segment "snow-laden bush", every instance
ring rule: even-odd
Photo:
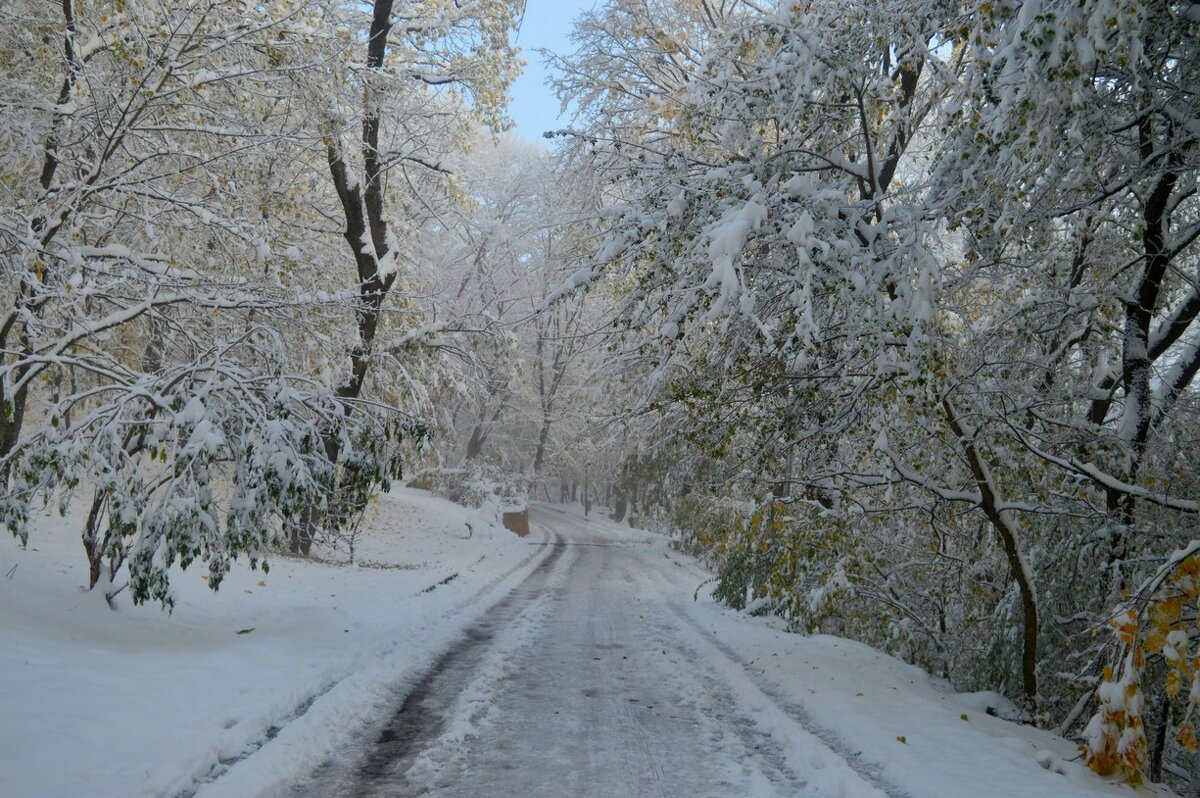
[[[459,505],[474,508],[487,508],[494,514],[523,511],[528,505],[528,481],[523,475],[506,473],[496,466],[478,462],[470,462],[463,467],[442,469],[426,472],[421,476],[430,483],[434,492]]]
[[[361,407],[348,414],[345,402],[318,384],[281,376],[283,362],[260,359],[276,350],[244,343],[221,349],[204,360],[142,376],[125,385],[105,384],[49,408],[49,425],[16,450],[8,463],[11,485],[0,501],[0,520],[23,541],[29,538],[31,515],[40,504],[56,500],[62,513],[76,494],[86,491],[92,498],[82,536],[90,567],[90,587],[102,586],[110,601],[126,584],[116,585],[127,565],[128,586],[136,604],[150,599],[171,607],[170,568],[200,562],[208,568],[208,584],[216,590],[235,559],[246,557],[254,568],[283,544],[298,525],[331,533],[352,522],[371,491],[400,476],[399,444],[406,435],[421,436],[420,427]],[[238,362],[245,348],[256,357]]]

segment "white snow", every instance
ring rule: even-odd
[[[707,230],[708,249],[712,270],[704,285],[704,289],[717,289],[715,298],[706,318],[710,320],[718,318],[731,303],[737,303],[741,287],[736,261],[745,246],[749,234],[760,226],[767,218],[767,208],[755,198],[741,206],[730,210]]]
[[[398,489],[368,510],[353,566],[273,557],[268,573],[234,570],[215,595],[205,584],[203,567],[172,573],[179,600],[171,617],[155,606],[108,608],[101,596],[81,590],[88,574],[79,539],[80,517],[49,518],[31,533],[27,550],[5,534],[0,545],[0,796],[171,796],[225,769],[219,762],[255,752],[199,794],[248,796],[275,792],[393,699],[396,690],[427,668],[467,625],[534,566],[548,549],[529,545],[487,517],[414,490]],[[266,746],[263,739],[273,724],[283,728]]]

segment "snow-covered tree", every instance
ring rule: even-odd
[[[124,0],[76,6],[14,2],[3,6],[1,77],[6,105],[2,141],[4,311],[0,326],[0,462],[4,470],[4,519],[23,537],[35,499],[86,490],[93,495],[84,535],[93,585],[111,585],[125,563],[134,598],[170,601],[167,573],[173,562],[205,561],[215,588],[233,557],[260,558],[284,533],[311,530],[315,516],[330,528],[350,523],[368,491],[398,473],[400,437],[422,428],[386,405],[413,392],[359,401],[367,354],[379,326],[382,298],[395,280],[398,237],[389,233],[383,213],[386,177],[413,185],[403,163],[433,174],[463,121],[476,113],[495,118],[512,65],[510,4],[416,4],[366,17],[383,27],[369,41],[366,67],[354,55],[367,40],[360,7],[302,1],[268,5],[177,1],[149,5]],[[333,271],[336,237],[359,222],[384,248],[362,247],[363,235],[351,236],[361,280],[347,289]],[[364,183],[350,179],[339,137],[347,124],[361,125]],[[419,186],[394,192],[405,198],[396,226],[419,231],[428,218]],[[387,59],[387,30],[397,24],[406,56]],[[443,84],[474,88],[474,112],[467,109]],[[385,109],[396,112],[397,128],[381,139],[377,129]],[[420,327],[411,308],[400,328]],[[345,213],[342,223],[331,222],[330,207]],[[344,370],[329,366],[352,354]]]
[[[575,135],[576,156],[611,175],[609,235],[590,265],[564,283],[563,292],[605,276],[620,285],[627,346],[646,375],[634,404],[689,432],[669,468],[644,472],[754,507],[730,522],[727,503],[711,503],[722,529],[696,529],[720,559],[724,575],[805,627],[826,626],[893,648],[964,683],[1006,687],[1040,720],[1076,724],[1099,677],[1100,651],[1082,632],[1107,617],[1120,589],[1139,582],[1140,567],[1188,540],[1197,452],[1188,430],[1195,408],[1195,94],[1195,21],[1185,3],[1129,11],[1108,4],[748,3],[704,26],[663,30],[628,4],[610,3],[581,29],[582,54],[569,65],[563,89],[582,107]],[[599,40],[640,42],[633,57],[605,59]],[[688,57],[662,77],[675,46]]]
[[[440,421],[447,435],[446,444],[434,447],[442,465],[455,470],[490,469],[492,478],[519,474],[541,480],[558,451],[573,444],[573,437],[553,434],[565,428],[573,429],[581,408],[574,396],[588,359],[596,354],[599,337],[592,334],[601,321],[591,309],[601,304],[594,298],[578,297],[541,309],[541,299],[587,256],[587,236],[594,226],[588,200],[595,183],[556,164],[551,154],[537,144],[510,137],[481,139],[454,162],[455,188],[462,200],[439,215],[439,248],[426,263],[413,268],[413,278],[440,323],[439,333],[460,359],[458,379],[444,382],[435,403],[446,409]]]
[[[483,0],[479,2],[399,2],[379,0],[368,7],[333,3],[324,9],[325,21],[347,47],[324,72],[312,74],[316,84],[307,93],[316,100],[311,110],[321,116],[321,137],[329,175],[340,206],[342,233],[354,261],[353,284],[356,288],[355,328],[348,353],[349,368],[337,389],[338,397],[355,401],[362,393],[384,314],[386,298],[405,268],[405,234],[419,231],[431,221],[424,209],[426,192],[437,191],[449,173],[443,161],[449,154],[446,137],[463,136],[471,118],[481,118],[495,126],[502,126],[502,111],[517,64],[511,33],[523,4],[515,0]],[[306,554],[319,525],[315,507],[313,517],[296,529],[291,548]],[[324,439],[330,461],[339,459],[339,438],[332,433]],[[458,91],[470,98],[472,111],[459,99]]]
[[[1195,435],[1199,332],[1196,288],[1198,255],[1197,154],[1197,18],[1192,4],[1162,3],[1145,5],[1047,3],[1040,6],[1005,4],[976,7],[964,48],[972,64],[960,110],[950,129],[938,182],[948,222],[964,229],[972,265],[967,278],[992,283],[1003,272],[1015,288],[1005,321],[1013,347],[988,365],[1025,378],[1004,402],[988,401],[987,420],[1025,456],[1059,518],[1047,551],[1063,566],[1087,573],[1090,592],[1056,590],[1052,597],[1080,631],[1109,617],[1118,592],[1144,582],[1152,563],[1195,536]],[[1172,716],[1172,695],[1157,687],[1150,695],[1160,710],[1148,747],[1139,720],[1120,730],[1113,751],[1091,739],[1092,765],[1103,772],[1119,767],[1136,781],[1144,762],[1158,779]],[[1118,642],[1117,678],[1135,683],[1131,638]],[[1162,672],[1162,643],[1152,652],[1147,673]],[[1140,591],[1135,606],[1154,591]]]

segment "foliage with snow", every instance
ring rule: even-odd
[[[656,494],[677,526],[722,569],[718,594],[779,612],[798,628],[836,630],[891,649],[971,689],[999,688],[1020,699],[1030,720],[1072,731],[1083,727],[1107,660],[1115,672],[1131,672],[1127,640],[1091,634],[1123,607],[1152,600],[1126,592],[1195,534],[1197,478],[1198,265],[1199,24],[1189,3],[895,3],[875,2],[609,4],[586,17],[560,87],[582,109],[568,150],[579,163],[613,177],[606,238],[582,279],[563,283],[567,292],[600,279],[626,286],[618,301],[630,368],[646,375],[632,397],[646,445],[628,456],[642,478],[667,487]],[[1092,759],[1097,771],[1161,777],[1166,759],[1184,756],[1173,741],[1188,702],[1164,687],[1165,661],[1155,654],[1136,675],[1156,713],[1147,756],[1132,741],[1112,741],[1122,756]],[[1194,613],[1184,612],[1171,629],[1195,637]],[[1106,720],[1102,737],[1125,732]]]

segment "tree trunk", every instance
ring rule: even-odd
[[[475,459],[481,452],[488,435],[483,431],[483,423],[481,422],[475,425],[469,438],[465,455],[465,460],[469,461]]]
[[[1171,166],[1160,174],[1146,198],[1142,211],[1141,239],[1143,252],[1141,272],[1126,306],[1121,376],[1104,380],[1100,387],[1108,392],[1108,396],[1093,401],[1090,414],[1092,423],[1099,425],[1104,424],[1118,385],[1124,385],[1125,397],[1121,433],[1131,446],[1124,480],[1132,485],[1137,480],[1154,422],[1153,397],[1151,381],[1154,364],[1187,327],[1186,323],[1177,329],[1169,325],[1155,341],[1151,341],[1151,328],[1172,257],[1166,237],[1172,205],[1172,196],[1179,177],[1175,169],[1179,162],[1177,153],[1167,161]],[[1120,521],[1111,543],[1109,565],[1122,561],[1126,557],[1127,541],[1135,520],[1136,498],[1131,494],[1124,494],[1109,488],[1106,497],[1106,510]],[[1148,159],[1155,149],[1149,117],[1144,117],[1138,124],[1139,141],[1143,155]]]
[[[481,417],[472,430],[472,434],[468,442],[467,449],[464,460],[469,461],[479,456],[490,435],[490,432],[502,415],[509,392],[492,391],[492,397],[500,395],[500,401],[489,418]]]
[[[955,435],[965,455],[980,494],[980,508],[997,533],[1009,564],[1010,572],[1018,587],[1022,609],[1022,647],[1021,666],[1023,699],[1026,711],[1031,719],[1036,715],[1038,699],[1037,673],[1039,618],[1035,588],[1030,571],[1020,548],[1018,525],[1010,510],[1003,508],[990,468],[980,455],[975,438],[975,431],[966,432],[948,398],[942,402],[948,425]]]
[[[114,598],[124,589],[125,585],[118,587],[114,585],[116,575],[123,566],[125,555],[123,549],[115,554],[109,551],[109,540],[107,534],[101,533],[100,528],[106,517],[106,510],[109,496],[107,491],[95,491],[86,521],[82,539],[89,566],[89,578],[88,589],[93,590],[98,586],[103,586],[105,599],[111,609],[118,609]],[[106,563],[106,556],[111,559]]]
[[[305,506],[298,522],[290,529],[289,552],[306,556],[310,555],[313,543],[320,538],[320,530],[324,517],[316,503],[310,503]],[[324,436],[323,443],[326,457],[331,464],[336,464],[340,453],[340,445],[336,436],[331,433]],[[336,471],[329,476],[335,482],[327,487],[328,495],[332,498],[337,489],[336,480]],[[350,413],[348,406],[345,412]]]
[[[627,510],[627,501],[625,495],[619,488],[614,491],[614,509],[610,517],[614,521],[619,523],[624,520]]]
[[[540,474],[544,464],[544,459],[549,437],[551,424],[551,419],[548,414],[543,416],[533,466],[533,470],[535,474]]]
[[[102,491],[96,491],[86,520],[82,539],[89,566],[89,575],[88,590],[94,589],[100,578],[103,561],[103,546],[99,533],[99,524],[103,514],[103,509],[107,499],[107,494]]]
[[[22,428],[27,398],[27,386],[22,386],[9,401],[3,394],[3,388],[0,386],[0,463],[2,463],[0,474],[0,488],[7,487],[10,465],[8,458],[16,448]]]
[[[11,465],[8,458],[16,448],[22,429],[28,394],[27,383],[20,386],[11,396],[6,395],[5,386],[0,381],[0,490],[7,488]],[[75,47],[76,27],[73,4],[68,0],[60,2],[64,22],[63,51],[66,71],[60,86],[56,107],[65,107],[71,102],[72,92],[78,78],[80,63]],[[42,315],[42,306],[34,301],[34,289],[29,279],[22,275],[14,305],[0,329],[0,352],[9,352],[10,336],[24,324],[20,318],[27,313]],[[42,200],[50,190],[58,170],[61,128],[68,114],[55,113],[42,148],[42,168],[38,180]],[[52,241],[65,222],[68,214],[62,213],[55,224],[50,224],[45,216],[36,216],[29,227],[43,249]],[[17,336],[22,359],[27,357],[34,351],[25,327]],[[14,369],[11,380],[18,384],[30,368],[27,363]]]
[[[340,400],[358,399],[363,388],[384,303],[398,273],[394,270],[383,274],[379,266],[390,250],[385,208],[383,164],[379,150],[380,115],[369,78],[363,85],[364,113],[360,145],[364,166],[364,180],[355,179],[346,163],[340,140],[328,137],[325,142],[329,172],[344,215],[345,226],[343,236],[352,253],[357,273],[359,302],[355,311],[357,339],[350,350],[351,375],[335,392]],[[374,4],[367,46],[367,70],[378,70],[384,65],[392,19],[393,0],[379,0]],[[308,554],[320,523],[320,512],[315,504],[306,508],[299,523],[291,531],[289,547],[293,553]],[[340,446],[332,432],[324,437],[324,447],[332,466],[338,462]],[[350,401],[345,401],[344,412],[348,415],[353,411]],[[330,484],[329,489],[334,492],[338,485]]]
[[[1168,730],[1171,700],[1165,693],[1161,698],[1160,711],[1157,726],[1155,730],[1150,752],[1150,766],[1149,775],[1150,781],[1157,783],[1162,781],[1163,764]]]

